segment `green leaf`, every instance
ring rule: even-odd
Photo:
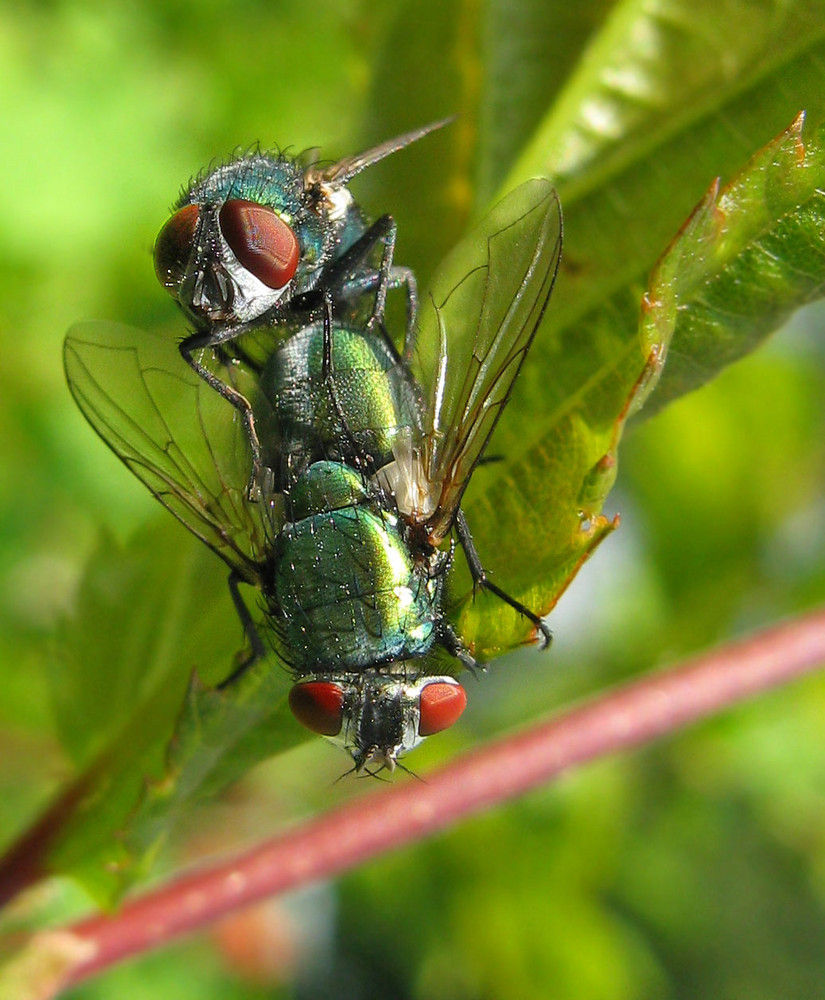
[[[802,140],[802,116],[757,154],[721,193],[715,183],[655,268],[646,298],[645,324],[661,331],[676,328],[667,364],[655,392],[649,413],[710,380],[723,368],[753,350],[796,309],[822,295],[825,260],[825,173],[824,128],[806,146]]]
[[[477,138],[474,177],[476,188],[475,205],[483,205],[493,197],[526,144],[536,142],[544,149],[550,148],[538,132],[557,93],[561,90],[581,59],[583,52],[606,15],[615,5],[615,0],[590,0],[584,3],[549,3],[545,0],[527,0],[514,4],[508,0],[491,0],[486,5],[480,40],[480,56],[485,66],[479,87]],[[524,176],[547,175],[547,170],[527,170]]]
[[[470,493],[464,506],[480,554],[496,583],[529,607],[543,614],[549,613],[584,561],[619,522],[600,515],[617,470],[617,448],[625,421],[636,396],[646,385],[667,345],[634,340],[619,354],[605,358],[586,386],[563,402],[552,415],[550,431],[542,442],[520,453],[487,489]],[[466,595],[458,632],[473,641],[473,650],[484,659],[527,638],[531,628],[510,609]],[[581,355],[571,345],[563,357],[574,367],[581,362]]]
[[[60,654],[51,678],[59,730],[68,750],[83,768],[59,806],[52,826],[45,866],[49,871],[76,874],[101,901],[111,901],[116,882],[133,880],[140,865],[124,849],[121,837],[149,779],[159,780],[166,772],[166,754],[194,668],[213,684],[225,676],[243,636],[226,588],[226,570],[206,547],[186,536],[170,517],[141,533],[125,548],[105,540],[87,568],[76,613],[63,630]]]
[[[123,548],[105,539],[87,569],[75,614],[62,630],[61,653],[51,677],[59,730],[65,745],[82,769],[54,808],[43,865],[45,871],[76,876],[102,905],[111,905],[148,870],[168,830],[193,803],[224,788],[258,762],[305,740],[308,733],[295,723],[285,701],[291,677],[274,656],[266,658],[223,692],[213,686],[229,674],[244,635],[228,593],[225,567],[204,545],[186,535],[171,518],[164,518]]]
[[[551,306],[509,407],[498,427],[493,449],[503,455],[517,455],[556,432],[556,413],[571,398],[589,391],[591,379],[609,358],[622,353],[638,335],[638,308],[651,269],[715,176],[729,176],[805,108],[814,123],[825,116],[825,3],[796,1],[752,3],[664,0],[653,7],[638,0],[615,3],[599,29],[590,29],[601,7],[584,9],[571,39],[576,67],[560,92],[542,91],[546,109],[525,149],[514,149],[505,191],[536,175],[551,176],[558,187],[565,214],[565,245],[561,271]],[[461,34],[462,5],[440,5],[436,21],[401,12],[376,81],[371,117],[390,132],[412,123],[391,117],[402,107],[416,122],[454,111],[459,119],[432,141],[450,144],[431,151],[420,144],[414,155],[437,157],[441,183],[411,159],[390,158],[376,190],[398,205],[399,245],[421,274],[428,274],[427,252],[444,247],[443,239],[467,214],[478,177],[501,175],[503,153],[480,139],[482,124],[495,106],[507,108],[516,55],[508,58],[509,32],[495,30],[503,15],[496,7],[486,8],[474,30]],[[556,4],[550,12],[530,3],[518,8],[516,38],[533,37],[525,77],[540,80],[533,63],[554,60],[565,15]],[[408,101],[388,99],[406,89],[410,66],[426,58],[440,75]],[[513,72],[494,72],[497,58]],[[528,117],[535,119],[538,95],[534,95]]]
[[[173,552],[181,552],[193,573],[159,580],[144,575],[133,588],[111,588],[111,603],[135,610],[120,620],[133,637],[156,605],[178,604],[180,613],[164,625],[163,655],[149,653],[141,663],[160,679],[156,685],[101,727],[103,734],[115,732],[109,743],[76,779],[57,814],[45,861],[47,871],[77,876],[102,905],[110,905],[148,870],[166,834],[185,809],[237,779],[256,763],[308,738],[287,710],[285,695],[291,682],[288,674],[273,657],[264,660],[224,692],[213,688],[227,673],[243,636],[226,588],[225,573],[207,550],[166,525],[152,534]],[[87,681],[105,689],[105,680],[137,652],[133,646],[98,657],[94,642],[86,648],[84,674]],[[112,618],[86,612],[74,622],[78,630],[110,627]],[[91,568],[90,577],[96,579],[105,561],[99,558]],[[192,672],[193,665],[211,680],[207,686]],[[148,633],[137,646],[152,646],[152,638]],[[128,566],[132,551],[117,553]],[[107,701],[102,695],[98,701],[104,714]],[[84,704],[93,701],[85,691]],[[145,554],[142,538],[137,549]]]
[[[733,174],[752,155],[806,108],[813,122],[825,117],[825,4],[804,2],[752,4],[663,2],[653,8],[637,1],[617,4],[530,145],[508,176],[507,188],[539,172],[555,179],[565,210],[565,248],[562,276],[534,353],[533,368],[555,373],[545,392],[516,397],[504,422],[506,427],[531,426],[539,439],[544,421],[563,400],[581,389],[604,353],[637,336],[637,304],[656,261],[715,176]],[[582,360],[589,351],[590,363],[566,370],[569,379],[558,379],[558,344],[565,350],[575,337]]]
[[[641,0],[625,0],[615,5],[584,52],[565,85],[514,166],[508,182],[539,174],[553,177],[568,205],[587,191],[609,186],[610,178],[620,178],[631,165],[654,161],[661,152],[668,158],[687,136],[706,136],[696,155],[681,162],[681,178],[699,175],[703,156],[724,148],[719,137],[706,133],[707,124],[724,125],[730,149],[756,145],[742,130],[787,121],[799,106],[824,109],[816,77],[803,77],[796,62],[813,65],[825,36],[825,5],[819,0],[764,0],[755,4],[732,0],[662,0],[654,5]],[[790,76],[797,85],[793,92],[778,86]],[[759,93],[759,115],[754,114],[752,98]],[[751,94],[750,112],[741,96]]]
[[[223,692],[213,686],[227,675],[244,637],[227,589],[225,568],[204,545],[189,537],[168,517],[140,534],[125,548],[105,540],[89,565],[75,615],[66,625],[52,679],[59,730],[66,746],[83,768],[56,807],[43,866],[49,872],[75,875],[102,904],[109,905],[148,870],[165,835],[186,808],[237,779],[253,765],[308,738],[306,732],[296,724],[285,702],[291,677],[273,656],[261,662]]]
[[[730,224],[719,228],[716,197],[702,203],[661,263],[648,298],[639,337],[619,345],[595,326],[590,333],[605,334],[600,365],[590,369],[581,389],[562,401],[545,426],[545,439],[516,455],[501,469],[495,465],[475,473],[481,486],[467,498],[466,511],[483,560],[491,553],[507,567],[495,580],[528,606],[545,613],[553,607],[577,570],[617,523],[600,515],[617,470],[616,450],[626,418],[649,391],[662,364],[679,306],[710,279],[719,280],[748,253],[772,212],[792,204],[818,183],[813,159],[801,157],[797,125],[760,154],[721,198]],[[147,868],[171,822],[196,799],[222,788],[256,762],[302,739],[284,704],[288,676],[266,662],[224,694],[192,682],[178,721],[172,727],[172,711],[182,695],[181,674],[157,687],[83,781],[87,794],[67,820],[49,860],[57,870],[76,873],[102,898],[111,899]],[[478,657],[485,660],[529,637],[530,625],[492,596],[475,597],[460,570],[450,582],[457,596],[453,613],[461,635]],[[118,684],[129,693],[140,680],[165,676],[152,655],[141,650],[155,635],[159,589],[151,586],[140,604],[138,586],[128,627],[143,636],[143,643],[127,643],[128,659]],[[66,695],[62,714],[65,720],[77,717],[76,706],[107,678],[115,650],[111,637],[83,655],[78,648],[74,702]],[[552,345],[559,358],[554,374],[564,383],[588,371],[593,345],[584,339]],[[175,613],[164,653],[183,648],[186,615],[197,615],[186,579],[166,576],[167,586],[174,579],[181,609]],[[436,287],[471,268],[478,254],[478,232],[449,256],[446,279],[435,275]],[[76,635],[106,635],[99,622],[79,621]],[[787,170],[796,170],[805,183],[788,184]],[[134,575],[120,559],[119,572],[134,584]],[[111,615],[113,608],[91,604],[96,615]],[[450,327],[458,343],[466,339],[467,331]],[[522,378],[515,392],[538,384]],[[175,609],[177,604],[166,596],[160,606]],[[474,312],[466,310],[466,323],[474,323]],[[635,305],[629,297],[625,308],[630,315]],[[493,215],[497,231],[503,220]],[[117,700],[130,706],[129,695]]]
[[[292,680],[286,670],[270,658],[257,664],[224,691],[206,687],[194,675],[169,745],[161,776],[148,784],[123,833],[124,843],[136,858],[151,859],[172,825],[196,802],[219,791],[239,778],[254,765],[305,740],[309,735],[296,724],[285,699]]]
[[[469,180],[475,139],[473,110],[477,96],[474,69],[478,54],[477,19],[459,4],[409,0],[402,5],[375,65],[362,143],[365,147],[428,122],[455,115],[454,123],[392,157],[365,176],[362,186],[369,187],[368,204],[389,206],[398,224],[400,254],[424,285],[437,262],[461,236],[472,206],[473,188]],[[426,87],[410,86],[410,81],[416,79],[422,65],[429,66]]]
[[[752,350],[796,309],[821,295],[825,280],[825,201],[822,190],[825,174],[821,132],[806,151],[801,141],[802,117],[756,155],[720,194],[716,184],[692,214],[654,272],[644,303],[638,335],[613,354],[603,349],[602,362],[588,369],[594,346],[585,336],[573,341],[547,323],[536,343],[559,359],[553,369],[555,379],[581,378],[581,387],[562,400],[546,422],[543,441],[526,452],[483,494],[473,493],[466,505],[480,553],[503,553],[498,526],[507,524],[507,543],[500,561],[507,569],[495,579],[529,607],[550,610],[582,561],[609,529],[598,516],[616,473],[616,448],[626,418],[639,410],[653,390],[653,409],[712,378],[720,369]],[[471,604],[467,597],[459,634],[476,637],[476,650],[491,655],[528,634],[509,610],[492,617],[489,605]],[[529,381],[533,414],[545,403],[535,382]],[[529,374],[516,389],[520,402],[527,396]],[[615,327],[629,319],[632,304],[626,300],[625,320],[613,312]],[[594,325],[588,331],[594,340],[612,334]],[[669,350],[671,355],[661,382],[656,386]],[[533,356],[526,367],[528,374],[536,362]]]
[[[505,0],[495,0],[482,7],[438,0],[407,0],[401,6],[376,65],[365,118],[365,142],[373,143],[429,121],[452,115],[456,118],[448,128],[387,161],[363,180],[369,187],[368,203],[390,206],[399,228],[399,257],[412,265],[422,284],[428,282],[436,264],[459,239],[471,216],[479,216],[493,201],[531,177],[548,173],[536,169],[501,184],[543,118],[612,0],[591,0],[584,4],[548,3],[544,0],[524,0],[515,5]],[[426,86],[409,87],[423,65],[427,67]]]

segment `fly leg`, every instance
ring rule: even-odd
[[[262,484],[268,482],[270,477],[264,464],[252,406],[244,395],[223,381],[195,358],[193,352],[202,348],[213,347],[240,334],[241,330],[232,329],[217,335],[206,333],[194,333],[180,343],[179,350],[184,360],[206,383],[223,397],[239,412],[244,423],[250,447],[252,463],[252,471],[247,491],[250,500],[259,500],[262,494]]]
[[[324,303],[322,358],[322,381],[327,391],[333,409],[342,429],[341,440],[342,447],[340,452],[349,454],[353,456],[353,464],[359,471],[364,472],[364,466],[369,462],[369,456],[358,455],[355,442],[349,430],[346,413],[336,390],[334,380],[334,369],[332,355],[332,333],[333,303],[330,295],[325,294]]]
[[[485,669],[484,665],[479,664],[466,647],[452,626],[445,618],[441,617],[437,626],[437,640],[448,652],[459,660],[465,668],[475,675]],[[434,562],[430,565],[428,574],[432,580],[446,575],[454,558],[455,546],[455,540],[450,537],[450,547],[449,552],[436,552]]]
[[[542,638],[541,649],[547,648],[552,640],[552,633],[542,619],[520,602],[508,594],[491,581],[487,576],[474,545],[463,511],[459,509],[455,519],[455,525],[459,541],[463,549],[472,578],[474,586],[491,592],[521,615],[527,618],[534,626]]]
[[[391,215],[384,215],[374,222],[360,238],[343,254],[330,265],[324,281],[324,286],[336,290],[335,298],[345,301],[351,301],[368,292],[376,292],[372,313],[368,321],[368,329],[382,322],[386,304],[386,296],[389,289],[406,287],[407,323],[404,352],[405,356],[412,353],[418,312],[418,291],[416,279],[410,268],[393,264],[397,233],[397,226]],[[381,244],[381,258],[376,268],[369,268],[364,274],[364,266],[375,247]]]
[[[322,353],[322,380],[325,384],[332,378],[332,333],[333,303],[330,295],[325,294],[324,299],[323,330]],[[337,407],[337,402],[333,396],[332,403]]]
[[[232,600],[242,624],[249,647],[243,654],[230,675],[217,685],[217,690],[224,690],[237,680],[255,663],[266,656],[266,650],[254,622],[237,586],[244,580],[234,569],[230,574],[228,583]]]
[[[452,627],[446,620],[442,619],[438,629],[438,641],[448,652],[459,660],[465,668],[474,674],[483,669],[467,649]]]
[[[407,293],[407,312],[403,356],[406,363],[410,361],[414,354],[416,340],[418,319],[418,289],[417,280],[412,269],[405,266],[392,266],[389,270],[388,275],[387,288],[399,288],[406,285]]]

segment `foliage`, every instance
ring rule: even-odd
[[[616,449],[630,394],[653,389],[645,414],[707,381],[757,346],[793,309],[817,297],[823,282],[821,120],[825,112],[824,4],[600,0],[578,6],[538,0],[472,6],[423,0],[384,5],[316,3],[309,31],[305,5],[213,2],[192,11],[182,3],[131,5],[93,12],[76,3],[3,12],[9,150],[3,161],[3,352],[11,371],[0,409],[7,474],[0,486],[4,531],[0,536],[3,778],[2,831],[11,840],[53,793],[48,775],[68,780],[94,763],[101,781],[73,814],[50,861],[104,900],[138,873],[120,835],[128,815],[144,863],[154,856],[182,743],[164,751],[194,666],[206,685],[223,676],[240,639],[221,564],[151,502],[87,431],[64,389],[58,347],[66,327],[83,315],[110,317],[180,336],[180,322],[154,283],[147,249],[179,184],[215,156],[256,139],[342,154],[448,113],[460,116],[452,126],[364,174],[357,189],[372,212],[391,210],[399,222],[399,257],[427,281],[448,249],[494,197],[535,173],[553,177],[565,209],[565,253],[552,305],[491,447],[506,460],[478,470],[466,507],[477,544],[494,577],[529,603],[552,603],[581,553],[560,559],[565,539],[608,528],[597,518],[616,473]],[[815,995],[825,973],[818,944],[825,926],[816,825],[822,784],[821,685],[814,680],[643,754],[589,771],[544,795],[368,868],[337,886],[335,930],[299,968],[297,990],[313,995],[634,997]],[[776,340],[625,437],[616,500],[623,518],[550,619],[558,638],[551,655],[525,654],[497,663],[474,685],[464,730],[421,749],[416,767],[605,684],[823,599],[823,354],[814,319],[799,319]],[[259,833],[357,789],[330,783],[343,768],[333,753],[314,743],[265,766],[234,792],[234,806],[201,807],[163,857],[167,868],[188,851],[196,830],[227,824]],[[185,955],[150,961],[146,983],[124,970],[78,994],[90,998],[119,989],[136,998],[183,978],[192,996],[230,995]],[[293,935],[325,924],[323,898],[288,916]],[[465,626],[493,612],[488,599],[467,604]],[[273,695],[274,740],[291,725]],[[189,715],[200,741],[216,716]],[[189,703],[226,710],[194,686]],[[235,773],[261,749],[236,747]],[[653,378],[671,338],[668,363],[657,389]],[[265,995],[252,986],[232,986],[238,997]]]

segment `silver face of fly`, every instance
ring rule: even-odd
[[[161,232],[156,245],[155,258],[159,277],[174,297],[194,327],[244,326],[274,308],[283,297],[288,295],[299,264],[299,245],[294,233],[269,209],[238,199],[232,199],[221,206],[205,205],[199,207],[193,234],[186,236],[187,245],[174,251],[180,256],[174,261],[170,225],[176,238],[181,236],[182,220],[174,217]],[[183,215],[189,215],[192,206],[188,206]]]
[[[449,728],[457,721],[466,706],[466,693],[457,680],[450,676],[421,676],[411,680],[390,675],[372,674],[307,675],[291,689],[289,700],[294,716],[309,730],[332,739],[352,755],[357,772],[368,771],[372,768],[394,770],[397,760],[420,744],[423,739]]]
[[[333,308],[286,336],[240,347],[232,363],[254,389],[255,417],[268,429],[264,440],[283,470],[276,490],[253,503],[246,487],[255,452],[247,423],[229,419],[225,399],[175,362],[175,348],[162,338],[113,324],[80,324],[66,336],[65,361],[69,385],[81,410],[102,438],[168,509],[223,559],[231,569],[230,585],[251,649],[245,665],[266,654],[266,646],[237,591],[241,582],[257,587],[263,596],[266,635],[293,675],[292,709],[304,726],[342,742],[362,773],[388,768],[425,737],[453,725],[465,706],[464,691],[444,670],[445,651],[455,658],[456,669],[475,666],[475,659],[455,629],[457,611],[449,598],[449,575],[456,548],[463,549],[475,586],[490,590],[528,620],[547,644],[549,632],[539,616],[486,578],[461,509],[461,499],[509,396],[550,297],[561,250],[561,213],[555,194],[547,181],[532,180],[505,197],[444,264],[429,293],[409,369],[377,331],[344,323]]]

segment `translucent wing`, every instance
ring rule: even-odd
[[[417,141],[430,133],[443,127],[453,121],[452,116],[434,122],[384,142],[377,146],[363,152],[345,158],[322,170],[311,169],[308,173],[308,178],[313,181],[318,180],[336,187],[344,186],[357,174],[390,155]]]
[[[252,584],[258,581],[258,567],[267,535],[267,505],[251,503],[246,496],[251,464],[247,435],[232,406],[185,365],[174,341],[117,323],[93,321],[72,326],[64,343],[64,362],[69,387],[81,411],[100,437],[170,512]]]
[[[557,195],[548,181],[534,178],[509,193],[448,256],[436,275],[423,310],[412,367],[424,395],[425,437],[415,463],[418,495],[427,495],[423,516],[435,541],[448,533],[470,475],[482,455],[536,333],[553,288],[562,246],[562,217]]]

